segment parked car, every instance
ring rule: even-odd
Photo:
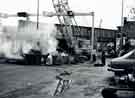
[[[110,86],[106,88],[106,87],[102,90],[101,95],[102,93],[103,98],[130,98],[134,96],[135,95],[131,93],[128,91],[134,92],[135,90],[135,49],[131,50],[131,51],[127,53],[122,56],[112,59],[108,65],[109,68],[108,69],[109,71],[113,71],[115,74],[115,75],[112,79],[111,77],[110,83],[111,81],[110,85],[111,84]],[[128,94],[122,93],[117,93],[118,91],[122,92],[126,92]]]
[[[126,54],[120,57],[119,57],[112,59],[108,65],[109,68],[108,69],[109,71],[113,71],[115,74],[116,75],[121,75],[121,74],[135,71],[135,49],[132,50]]]

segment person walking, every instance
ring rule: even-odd
[[[101,61],[103,65],[106,65],[106,61],[105,52],[103,49],[101,57]]]

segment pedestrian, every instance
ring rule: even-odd
[[[96,50],[93,50],[92,58],[93,62],[96,62]]]
[[[31,55],[32,55],[31,59],[31,63],[34,64],[38,65],[41,64],[41,54],[42,56],[41,49],[41,45],[39,41],[38,41],[35,43],[34,44],[31,50]]]
[[[105,52],[103,49],[101,57],[101,61],[103,65],[106,65],[106,61]]]
[[[53,63],[53,57],[51,53],[49,53],[46,59],[46,65],[52,65]]]
[[[49,53],[42,55],[41,61],[42,65],[46,65],[47,59],[49,55]]]

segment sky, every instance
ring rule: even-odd
[[[95,13],[95,27],[99,27],[100,21],[101,23],[101,27],[103,28],[112,29],[116,29],[118,28],[116,27],[121,25],[121,10],[122,0],[68,0],[69,2],[70,9],[76,12],[90,12],[94,11]],[[37,11],[37,0],[0,0],[0,12],[12,14],[23,11],[24,13],[24,11],[32,13],[36,13]],[[90,16],[76,16],[75,18],[78,24],[78,25],[85,26],[92,26],[92,17]],[[39,0],[40,2],[40,13],[42,13],[44,11],[54,11],[53,4],[52,5],[52,0]],[[130,8],[135,6],[135,0],[124,0],[124,16],[128,16]],[[7,19],[0,19],[3,25],[17,25],[17,20],[21,19],[19,18],[9,18]],[[39,21],[41,22],[50,23],[59,23],[57,17],[51,17],[53,18],[47,17],[40,17]],[[36,21],[36,17],[31,17],[30,20],[35,21]],[[102,23],[101,21],[102,19]]]

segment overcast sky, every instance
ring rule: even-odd
[[[101,26],[102,28],[115,29],[117,28],[117,26],[121,25],[121,5],[122,0],[69,0],[69,5],[71,9],[72,10],[78,12],[89,12],[94,11],[95,13],[95,26],[98,27],[99,27],[100,20],[102,19],[102,23]],[[36,13],[37,5],[37,0],[0,0],[0,12],[10,13],[12,14],[20,11],[24,11],[34,13]],[[54,11],[52,3],[52,0],[39,0],[40,2],[40,13],[42,13],[42,11]],[[92,21],[90,16],[82,17],[82,16],[80,17],[75,17],[79,25],[90,26],[91,26],[91,21]],[[135,0],[124,0],[124,16],[128,16],[130,7],[134,7],[135,5]],[[5,25],[16,25],[19,18],[11,18],[7,19],[2,19],[2,23]],[[42,22],[49,23],[58,23],[57,17],[50,18],[40,17],[40,21]],[[36,21],[36,17],[30,19],[33,21]]]

